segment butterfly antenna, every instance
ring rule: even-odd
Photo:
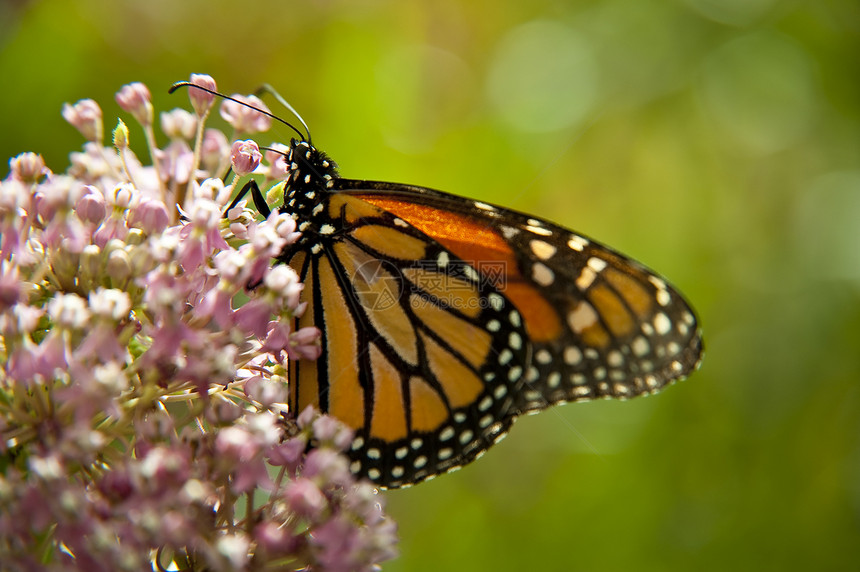
[[[287,126],[297,133],[302,140],[305,140],[305,135],[293,125],[285,120],[271,113],[230,96],[221,93],[198,85],[188,81],[181,81],[173,84],[167,93],[171,94],[181,87],[196,88],[226,100],[232,101],[256,111],[261,114],[271,118]],[[298,114],[292,108],[287,105],[291,112],[295,114],[307,131],[307,126]],[[308,131],[307,141],[310,143],[310,137]]]
[[[312,146],[311,134],[307,124],[296,110],[268,83],[264,83],[255,91],[255,95],[260,96],[264,94],[270,95],[273,97],[296,117],[306,130],[308,144]]]

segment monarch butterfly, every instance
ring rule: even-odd
[[[543,410],[554,404],[598,398],[627,398],[654,392],[694,371],[700,361],[703,343],[693,310],[677,291],[644,266],[588,238],[547,221],[512,210],[418,186],[340,178],[335,162],[311,144],[310,135],[292,140],[285,156],[289,166],[282,209],[294,217],[303,236],[279,255],[277,261],[292,266],[305,284],[301,300],[308,304],[295,327],[316,326],[321,330],[322,353],[318,360],[290,363],[290,407],[297,412],[311,404],[348,424],[356,433],[349,452],[352,471],[387,489],[408,486],[458,468],[474,460],[505,435],[518,416]],[[234,203],[250,189],[258,209],[268,216],[269,208],[253,180]]]

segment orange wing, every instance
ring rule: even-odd
[[[311,403],[345,422],[357,432],[351,455],[354,471],[386,487],[406,486],[461,466],[477,457],[503,436],[517,416],[561,402],[602,397],[624,398],[654,391],[694,370],[701,355],[701,339],[692,310],[679,294],[656,275],[630,259],[561,227],[509,210],[418,187],[335,178],[314,210],[317,223],[302,230],[317,234],[279,258],[295,267],[305,283],[304,299],[309,307],[296,326],[316,325],[323,333],[323,353],[317,362],[291,363],[291,404],[296,412]]]

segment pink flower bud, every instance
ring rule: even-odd
[[[76,202],[76,198],[71,191],[70,186],[72,180],[60,177],[58,177],[46,183],[41,185],[35,195],[35,203],[36,209],[39,214],[45,221],[49,221],[55,217],[58,212],[64,212]]]
[[[62,112],[64,118],[82,134],[88,141],[100,144],[103,138],[103,133],[102,112],[98,104],[93,99],[83,99],[72,105],[68,104],[64,104]]]
[[[23,283],[20,279],[17,266],[5,266],[0,269],[0,311],[5,312],[16,304],[21,298],[23,290]]]
[[[104,220],[106,213],[106,205],[104,197],[101,192],[95,186],[87,185],[84,193],[77,201],[75,207],[75,211],[79,219],[84,222],[89,223],[98,224]]]
[[[192,106],[199,117],[204,116],[212,106],[215,98],[213,94],[207,92],[193,87],[189,87],[189,96]],[[202,74],[192,74],[190,78],[190,82],[215,92],[217,88],[215,80],[211,76]]]
[[[321,354],[320,335],[320,331],[314,327],[305,327],[291,334],[290,343],[286,349],[290,359],[300,359],[313,360],[318,359]]]
[[[277,180],[285,179],[288,174],[288,164],[286,158],[286,153],[290,150],[286,145],[279,143],[273,143],[265,153],[264,157],[270,166],[268,176],[270,179]]]
[[[311,425],[314,420],[320,415],[312,406],[308,405],[298,416],[296,420],[298,426],[302,429]]]
[[[293,535],[290,528],[281,526],[275,522],[269,521],[258,524],[254,529],[253,536],[258,546],[262,548],[266,553],[273,554],[288,554],[292,551],[296,550],[302,538]]]
[[[120,183],[111,191],[106,195],[106,199],[115,207],[122,209],[132,206],[137,197],[133,186],[128,183]]]
[[[140,203],[129,213],[129,221],[130,225],[136,228],[140,228],[148,234],[154,234],[163,231],[167,226],[169,222],[169,214],[166,206],[161,201],[152,199],[142,199]]]
[[[326,499],[319,487],[314,482],[307,478],[299,477],[294,481],[290,482],[285,491],[284,498],[291,511],[302,517],[308,518],[312,520],[319,518],[327,505]]]
[[[220,130],[214,129],[207,129],[204,133],[201,154],[201,160],[203,165],[210,173],[215,174],[217,169],[221,166],[221,162],[230,154],[230,145],[225,135]],[[223,167],[226,168],[226,163]]]
[[[233,143],[231,151],[231,160],[235,173],[240,177],[248,174],[254,171],[257,167],[262,159],[262,155],[259,150],[257,143],[252,140],[238,140]]]
[[[23,182],[31,183],[35,182],[48,172],[43,159],[40,155],[30,152],[25,152],[9,160],[12,177]]]
[[[197,120],[194,115],[183,109],[178,108],[168,112],[164,112],[160,114],[161,126],[164,133],[169,137],[173,139],[191,139],[195,134],[197,126]]]
[[[269,112],[268,108],[260,99],[253,95],[245,96],[235,94],[231,97],[239,101],[225,100],[221,106],[220,112],[222,117],[236,130],[243,133],[251,133],[267,131],[271,125],[271,118],[259,112],[258,110]]]
[[[151,125],[153,121],[153,107],[151,101],[151,96],[147,87],[142,82],[134,82],[123,86],[116,95],[115,98],[119,106],[125,111],[132,114],[138,122],[145,126]]]

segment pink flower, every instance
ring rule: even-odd
[[[273,359],[279,363],[283,363],[283,358],[282,353],[287,351],[290,343],[290,337],[291,327],[289,322],[272,321],[267,324],[267,334],[260,351],[268,353],[272,355]]]
[[[186,183],[191,176],[191,171],[193,164],[193,153],[187,142],[181,139],[174,139],[162,153],[159,159],[159,163],[162,173],[170,180],[180,183]]]
[[[17,304],[21,297],[23,284],[21,283],[18,267],[4,264],[0,266],[0,313],[5,312]]]
[[[102,111],[97,103],[91,99],[83,99],[72,105],[65,103],[62,112],[63,117],[83,135],[88,141],[101,144],[103,137]]]
[[[233,143],[231,151],[231,161],[236,175],[240,177],[252,173],[260,163],[262,155],[256,142],[252,140],[238,140]]]
[[[34,183],[50,172],[45,165],[43,158],[38,154],[27,152],[12,158],[9,162],[12,176],[21,181],[29,183]]]
[[[46,380],[52,379],[56,370],[67,366],[65,346],[60,335],[56,335],[52,333],[37,346],[24,337],[24,344],[16,349],[9,358],[6,367],[6,372],[11,378],[23,381]]]
[[[202,317],[210,317],[215,320],[219,327],[226,329],[231,327],[233,323],[232,293],[225,289],[216,287],[210,290],[204,294],[202,299],[195,309],[197,314]]]
[[[270,449],[268,453],[268,460],[271,465],[276,466],[286,466],[293,473],[302,459],[307,447],[307,439],[303,433]]]
[[[299,359],[314,360],[318,359],[321,354],[320,338],[321,334],[319,329],[315,327],[305,327],[291,334],[289,343],[286,348],[289,358],[294,360]]]
[[[156,234],[161,232],[168,226],[169,220],[169,214],[167,208],[162,201],[148,198],[143,198],[137,206],[129,212],[129,223],[132,227],[139,228],[148,234]]]
[[[151,101],[151,95],[147,87],[142,82],[135,82],[122,87],[115,97],[117,104],[125,111],[132,114],[138,122],[145,126],[151,125],[153,121],[153,107]]]
[[[189,86],[189,96],[192,106],[199,117],[206,116],[214,101],[215,95],[206,91]],[[217,86],[215,81],[211,76],[202,74],[191,74],[190,79],[191,83],[207,89],[212,92],[217,91]]]
[[[83,194],[78,200],[75,206],[75,211],[77,215],[83,222],[91,224],[99,224],[104,220],[106,213],[106,205],[104,197],[99,189],[91,185],[87,185]]]
[[[261,442],[249,431],[241,427],[233,426],[222,429],[216,437],[215,449],[220,461],[229,465],[236,476],[232,483],[231,489],[238,494],[246,492],[257,486],[267,489],[271,489],[271,482],[263,462]]]
[[[263,553],[272,556],[287,554],[294,552],[299,552],[303,537],[292,534],[288,528],[281,526],[274,522],[270,521],[260,523],[254,528],[253,535],[258,546],[262,549]]]
[[[197,123],[197,117],[184,109],[175,109],[169,112],[161,112],[160,117],[162,131],[169,137],[173,139],[177,138],[192,139],[195,135]]]
[[[159,446],[150,450],[141,461],[139,467],[139,474],[147,480],[147,486],[154,491],[163,490],[168,490],[177,484],[185,483],[190,474],[189,452],[185,447],[179,446],[173,447]]]
[[[236,209],[228,221],[223,216],[234,186],[222,184],[232,149],[221,131],[207,130],[203,149],[192,151],[185,142],[193,124],[204,121],[214,97],[194,87],[189,94],[197,115],[177,111],[161,116],[172,142],[157,149],[149,91],[137,82],[124,87],[117,96],[118,103],[145,125],[146,140],[128,138],[121,152],[102,147],[102,111],[91,99],[65,106],[64,115],[88,140],[65,174],[52,174],[37,154],[21,154],[12,161],[12,175],[0,183],[0,333],[5,359],[0,366],[9,394],[0,423],[0,457],[12,442],[29,463],[10,463],[1,476],[0,538],[16,550],[4,556],[2,569],[34,569],[47,560],[56,568],[90,570],[145,569],[156,550],[206,569],[235,570],[250,563],[267,568],[288,561],[293,568],[367,570],[393,554],[396,537],[368,483],[358,484],[342,451],[352,442],[352,431],[309,407],[291,424],[285,373],[261,346],[281,360],[319,354],[315,329],[290,330],[291,319],[304,308],[298,303],[301,286],[292,268],[272,262],[297,236],[295,220],[276,211],[262,224]],[[259,170],[260,150],[248,141],[238,149],[239,171]],[[263,128],[269,120],[240,105],[234,118],[245,128]],[[249,513],[236,508],[238,493],[254,494],[253,526],[245,526]],[[134,145],[146,145],[140,158],[154,157],[166,184],[157,180],[155,167],[137,158]],[[285,167],[281,155],[270,154],[267,180]],[[212,78],[194,75],[191,80],[215,88]],[[203,160],[191,170],[194,153]],[[250,300],[233,310],[247,292]]]
[[[234,312],[234,322],[241,330],[260,338],[266,335],[268,324],[273,312],[273,308],[271,304],[260,298],[256,298],[248,301]]]
[[[352,432],[343,425],[343,423],[328,415],[320,415],[313,421],[312,425],[313,435],[317,441],[325,443],[334,443],[335,447],[341,450],[345,450],[353,440]]]
[[[346,458],[335,451],[331,449],[324,448],[322,449],[313,449],[307,456],[302,473],[303,476],[321,481],[343,485],[349,484],[353,479]]]
[[[272,119],[259,111],[270,112],[267,106],[257,97],[252,95],[245,96],[234,93],[233,98],[239,101],[226,100],[222,103],[220,111],[221,115],[238,133],[253,133],[267,131],[271,125]]]
[[[339,515],[327,521],[315,528],[310,540],[316,557],[325,570],[333,572],[348,572],[356,569],[359,564],[360,552],[362,545],[359,531],[347,520],[345,516]]]
[[[264,156],[269,166],[269,170],[267,174],[268,178],[274,180],[285,180],[289,172],[287,160],[287,154],[289,147],[280,143],[272,143],[269,147]]]
[[[220,174],[216,171],[230,155],[231,147],[227,138],[221,131],[214,129],[205,129],[201,153],[201,157],[202,165],[209,171],[216,174]],[[224,165],[226,169],[226,162]]]
[[[180,231],[180,241],[178,253],[178,260],[186,270],[190,271],[200,266],[204,258],[212,254],[213,250],[230,248],[222,236],[219,227],[221,217],[220,206],[210,199],[198,198],[191,205],[187,214],[189,221]]]
[[[244,387],[246,395],[255,401],[266,407],[270,407],[276,404],[287,403],[287,386],[284,379],[277,376],[269,378],[264,378],[261,376],[255,376],[245,381]]]
[[[307,478],[299,477],[294,481],[289,483],[284,494],[284,499],[291,510],[300,516],[314,521],[322,516],[322,511],[326,508],[327,504],[325,497],[319,487],[311,480]]]

